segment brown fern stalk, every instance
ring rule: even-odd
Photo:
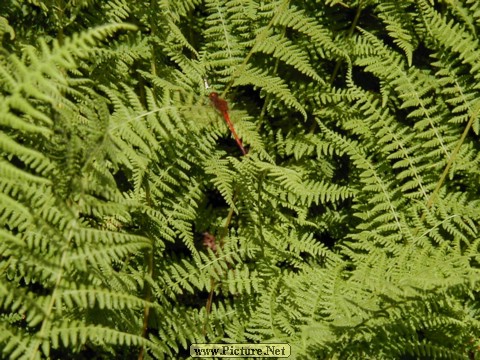
[[[228,228],[230,224],[233,217],[234,209],[235,208],[231,207],[224,225],[222,237],[218,243],[218,245],[215,241],[215,237],[209,233],[204,234],[204,245],[208,247],[214,251],[215,253],[218,249],[223,247],[224,240],[228,232]],[[203,336],[206,336],[207,327],[212,305],[213,299],[214,291],[216,284],[215,279],[211,276],[210,287],[210,291],[205,308],[206,310],[206,316],[203,328]]]

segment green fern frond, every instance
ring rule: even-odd
[[[94,353],[99,358],[183,358],[193,343],[254,343],[279,342],[291,344],[292,357],[300,359],[472,358],[480,338],[479,277],[479,156],[478,47],[479,6],[473,1],[323,1],[188,0],[173,2],[79,1],[61,4],[52,0],[4,3],[0,29],[0,358],[83,358]],[[241,157],[230,130],[232,126],[249,152]],[[225,124],[227,105],[208,100],[214,91],[227,101],[231,125]],[[134,23],[101,25],[107,19]]]
[[[379,17],[386,23],[386,29],[391,37],[393,38],[395,43],[404,51],[407,58],[407,62],[409,66],[412,66],[413,52],[417,45],[415,42],[412,32],[412,28],[414,25],[412,20],[405,16],[409,12],[405,11],[413,2],[405,1],[402,2],[390,1],[378,3],[378,11]]]

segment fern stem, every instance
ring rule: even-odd
[[[261,122],[265,115],[269,101],[272,96],[270,93],[267,93],[265,100],[260,113],[259,120],[256,130],[259,131],[260,129]],[[273,73],[273,75],[277,73],[280,61],[277,57],[274,64]],[[286,30],[285,26],[284,25],[282,35],[285,36]]]
[[[152,74],[154,78],[158,76],[157,68],[156,64],[157,62],[155,50],[156,50],[155,44],[152,40],[151,45],[151,58],[150,65]],[[152,17],[150,17],[150,24],[152,33],[156,36],[160,36],[156,22],[156,21],[157,20]],[[152,13],[155,14],[159,12],[156,0],[150,3],[152,4],[153,9]],[[153,92],[155,96],[157,93],[157,86],[154,81],[153,84]]]
[[[143,316],[143,324],[141,337],[146,338],[147,333],[148,329],[148,323],[150,311],[150,306],[149,304],[151,300],[151,292],[150,287],[147,281],[145,281],[145,302]],[[151,248],[147,256],[148,268],[148,272],[150,279],[153,274],[153,248]],[[142,360],[144,356],[145,346],[143,345],[140,351],[137,359]]]
[[[65,4],[64,2],[60,0],[56,0],[53,9],[58,19],[58,23],[59,27],[57,35],[57,40],[60,46],[63,45],[64,41],[64,31],[63,27],[65,15]]]
[[[65,263],[67,259],[67,250],[70,240],[67,241],[63,248],[62,255],[59,266],[59,272],[55,281],[55,285],[51,297],[50,301],[46,310],[44,314],[44,320],[40,329],[36,336],[36,339],[33,345],[33,351],[31,355],[30,360],[35,360],[44,336],[50,326],[51,322],[50,318],[53,310],[54,305],[60,291],[60,284],[63,278],[64,268]],[[71,239],[73,235],[73,230],[70,230],[67,239]]]
[[[151,290],[148,282],[146,278],[144,282],[145,286],[145,302],[143,316],[143,324],[141,336],[145,339],[147,334],[148,328],[148,323],[150,311]],[[153,245],[151,249],[147,249],[148,253],[146,257],[147,257],[147,266],[148,278],[151,279],[153,275],[153,255],[154,249]],[[145,183],[146,198],[147,206],[152,207],[150,188],[148,180],[146,180]],[[145,346],[143,345],[140,351],[137,359],[142,360],[144,356]]]
[[[264,42],[267,36],[270,29],[273,25],[279,15],[283,14],[283,9],[285,5],[289,3],[289,0],[285,0],[279,7],[275,14],[270,21],[267,26],[257,37],[254,44],[249,52],[242,62],[232,75],[230,80],[225,89],[221,95],[222,98],[224,98],[232,86],[235,79],[237,77],[243,72],[249,61],[251,57],[255,51],[258,44]]]
[[[203,329],[203,336],[206,336],[206,330],[208,323],[210,313],[213,300],[214,290],[216,283],[214,278],[212,276],[210,284],[210,291],[205,308],[206,310],[206,316]],[[235,207],[231,206],[224,225],[218,246],[219,248],[223,248],[225,238],[228,234],[228,228],[230,224],[233,217],[234,212],[234,208]],[[233,201],[235,201],[235,197],[234,195]]]
[[[436,198],[440,189],[444,183],[450,169],[458,154],[462,144],[463,144],[468,133],[473,124],[473,123],[477,116],[480,109],[478,105],[476,110],[471,116],[460,138],[458,143],[450,157],[446,166],[434,190],[428,200],[426,204],[426,211],[433,205]],[[424,210],[421,220],[424,220],[425,216],[426,216],[426,212]]]
[[[359,19],[362,9],[362,1],[360,1],[353,21],[349,30],[347,37],[347,39],[351,37],[358,23]],[[342,62],[341,60],[337,60],[335,67],[330,79],[330,86],[332,86],[340,68]]]
[[[350,27],[349,31],[347,35],[347,39],[348,39],[352,36],[355,29],[358,23],[361,14],[362,8],[362,1],[360,1],[358,5],[356,13],[353,21]],[[342,62],[341,60],[337,60],[329,82],[330,87],[333,86],[333,83],[337,75],[340,68]],[[315,131],[317,126],[317,122],[315,120],[309,132],[312,135]]]
[[[211,311],[211,309],[213,298],[215,283],[215,281],[213,277],[212,276],[210,283],[210,292],[207,300],[206,307],[206,316],[203,328],[203,336],[206,337],[207,325],[208,325],[209,315]]]
[[[265,256],[265,246],[267,243],[263,232],[263,228],[262,224],[264,223],[262,208],[263,208],[262,203],[263,203],[262,194],[262,185],[266,172],[262,171],[260,174],[258,181],[257,196],[258,196],[257,201],[257,213],[259,232],[261,243],[261,248],[262,258],[266,257]]]

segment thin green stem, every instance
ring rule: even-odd
[[[450,157],[446,166],[438,182],[437,183],[435,188],[428,200],[426,204],[426,210],[432,207],[438,195],[438,193],[443,185],[450,169],[456,159],[461,147],[465,140],[467,135],[471,128],[475,119],[476,119],[478,114],[480,110],[480,106],[477,106],[477,109],[472,114],[453,152]],[[422,216],[422,220],[425,218],[426,214],[425,211]]]
[[[362,8],[362,1],[360,1],[358,5],[354,19],[351,25],[347,35],[347,39],[348,39],[352,36],[355,29],[358,23],[361,14]],[[341,63],[342,65],[342,60],[337,60],[328,85],[332,86],[336,77],[337,76],[340,69]],[[314,133],[316,129],[317,126],[317,122],[314,122],[310,130],[310,133]]]
[[[279,7],[279,9],[275,11],[275,15],[272,18],[266,27],[257,36],[253,46],[241,64],[237,68],[232,75],[230,81],[225,89],[221,95],[223,99],[233,85],[235,79],[243,73],[252,55],[255,53],[257,46],[265,41],[271,28],[275,22],[278,16],[280,16],[283,12],[284,7],[289,3],[289,0],[285,0]]]
[[[153,258],[154,248],[152,245],[152,249],[147,249],[148,252],[146,256],[147,268],[148,279],[144,279],[145,289],[145,302],[143,316],[143,324],[141,336],[146,339],[147,335],[150,311],[151,293],[151,289],[149,284],[147,280],[152,278],[153,274]],[[149,184],[147,179],[145,184],[146,198],[147,206],[152,208],[152,204]],[[137,359],[142,360],[144,356],[145,346],[142,346],[139,354]]]

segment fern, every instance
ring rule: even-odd
[[[251,343],[282,342],[290,344],[294,359],[333,358],[349,359],[474,358],[480,337],[478,297],[479,195],[478,8],[475,1],[455,2],[369,0],[365,1],[157,1],[133,4],[122,0],[62,2],[7,0],[0,21],[0,345],[2,357],[14,359],[67,358],[186,358],[193,343]],[[230,126],[210,103],[207,95],[214,91],[228,102]],[[242,157],[228,127],[233,126],[248,152]]]

